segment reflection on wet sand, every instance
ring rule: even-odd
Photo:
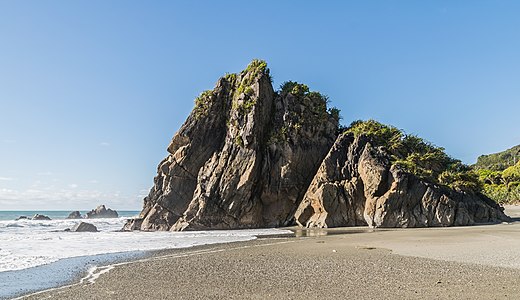
[[[294,233],[296,237],[318,237],[330,235],[350,234],[361,233],[369,233],[377,231],[382,231],[381,229],[377,229],[365,227],[363,228],[357,228],[353,229],[347,228],[341,228],[337,229],[333,228],[329,229],[330,228],[299,228],[291,229]]]

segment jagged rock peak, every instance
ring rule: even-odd
[[[290,82],[285,83],[279,92],[274,92],[267,64],[260,60],[253,60],[246,69],[237,74],[229,74],[219,79],[213,90],[204,92],[195,100],[195,108],[173,138],[168,148],[169,155],[159,164],[153,187],[144,201],[144,206],[139,218],[126,224],[124,229],[159,230],[215,229],[269,227],[288,225],[292,221],[293,215],[316,171],[336,137],[339,116],[337,110],[327,108],[327,98],[318,93],[310,91],[306,85]]]
[[[89,212],[87,212],[85,217],[88,219],[103,218],[115,218],[119,217],[117,211],[105,207],[105,205],[99,205],[99,206]]]

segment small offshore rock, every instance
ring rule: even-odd
[[[96,226],[92,224],[84,222],[80,222],[70,229],[71,232],[98,232],[98,230]]]
[[[82,217],[80,212],[78,211],[74,211],[72,212],[68,215],[67,219],[81,219]]]
[[[22,220],[30,220],[30,218],[26,216],[19,216],[19,217],[15,219],[15,221]]]
[[[117,211],[110,209],[106,209],[105,205],[101,205],[96,208],[97,209],[92,210],[86,214],[86,218],[88,219],[101,218],[116,218],[119,216],[118,215]]]
[[[47,216],[39,214],[35,214],[32,218],[32,220],[50,220],[52,219]]]

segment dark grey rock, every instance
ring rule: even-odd
[[[80,212],[78,211],[74,211],[72,212],[68,215],[67,219],[81,219],[82,217]]]
[[[118,215],[117,211],[110,209],[106,209],[105,205],[101,205],[94,209],[92,210],[86,214],[86,218],[88,219],[101,218],[116,218],[119,216]]]
[[[71,232],[98,232],[98,230],[96,226],[92,224],[84,222],[80,222],[70,229]]]
[[[35,214],[32,218],[32,220],[50,220],[52,219],[47,216],[39,214]]]

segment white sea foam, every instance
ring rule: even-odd
[[[90,219],[86,221],[94,224],[100,232],[94,233],[86,233],[64,232],[76,224],[81,220],[62,220],[40,221],[27,220],[11,221],[0,221],[0,298],[9,297],[24,292],[33,291],[63,284],[79,271],[86,271],[89,266],[103,264],[117,259],[122,260],[138,255],[144,251],[165,249],[182,248],[200,245],[252,240],[259,235],[267,235],[289,233],[289,231],[270,229],[177,232],[119,232],[127,218],[116,218],[112,219]]]
[[[115,219],[92,219],[87,221],[96,226],[100,232],[94,233],[86,233],[64,232],[65,229],[74,226],[80,220],[63,220],[41,221],[24,220],[16,221],[0,221],[0,272],[12,270],[18,270],[32,267],[56,261],[65,258],[131,251],[140,251],[189,247],[197,245],[243,241],[253,239],[258,235],[280,234],[284,232],[276,229],[242,230],[182,232],[115,232],[123,226],[125,218]]]

